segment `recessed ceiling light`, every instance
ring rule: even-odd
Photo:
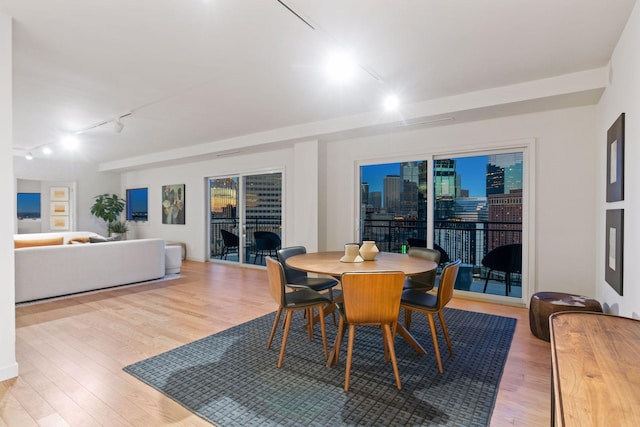
[[[75,135],[70,135],[63,137],[62,141],[61,141],[65,149],[72,150],[78,147],[79,144],[78,139]]]
[[[329,56],[326,63],[326,72],[331,80],[340,83],[345,83],[350,81],[354,78],[357,66],[357,64],[352,56],[348,52],[342,51],[336,51]]]
[[[399,105],[399,100],[397,96],[392,94],[387,96],[386,96],[384,100],[384,106],[387,111],[393,111],[397,109]]]
[[[42,148],[42,153],[46,155],[50,155],[52,153],[52,149],[50,147],[46,146]]]
[[[28,152],[25,157],[25,159],[30,160],[34,159],[33,158],[33,156],[31,152]]]

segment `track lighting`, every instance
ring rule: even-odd
[[[124,128],[124,124],[120,121],[120,117],[115,121],[114,126],[114,130],[116,133],[120,133],[123,129]]]
[[[29,152],[25,155],[25,159],[30,160],[34,159],[33,158],[33,156],[31,152]]]

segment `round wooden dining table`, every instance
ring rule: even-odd
[[[345,253],[338,251],[334,252],[326,252],[310,253],[292,256],[286,260],[286,264],[290,267],[298,270],[320,274],[325,274],[333,276],[339,276],[346,272],[369,272],[392,271],[401,271],[406,275],[410,276],[436,269],[438,265],[434,262],[423,258],[415,257],[397,253],[379,252],[374,261],[348,262],[339,261]]]
[[[396,253],[380,252],[373,261],[345,262],[339,261],[345,253],[338,251],[333,252],[326,252],[310,253],[292,256],[285,261],[289,267],[299,270],[313,273],[330,275],[337,277],[347,272],[367,272],[400,271],[409,276],[437,269],[438,263],[423,258],[410,256]],[[423,347],[419,344],[402,324],[398,321],[396,332],[420,354],[426,353]],[[333,307],[325,311],[325,315],[329,314]]]

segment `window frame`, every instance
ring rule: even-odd
[[[126,221],[138,223],[147,223],[149,220],[149,187],[148,186],[144,187],[139,187],[129,188],[125,189],[125,202],[126,200],[125,217]],[[146,215],[146,220],[134,219],[132,218],[131,205],[129,202],[130,192],[138,191],[143,189],[146,193],[146,202],[147,206]]]

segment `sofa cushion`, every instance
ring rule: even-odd
[[[86,236],[88,237],[76,237],[69,239],[68,244],[75,244],[82,243],[80,244],[89,243],[90,239],[90,237]]]
[[[92,243],[100,243],[118,241],[122,240],[122,235],[117,235],[119,236],[115,236],[106,238],[101,236],[93,237],[89,237],[89,242]]]
[[[19,248],[23,248],[40,246],[44,246],[63,245],[64,237],[53,237],[55,238],[32,239],[26,240],[22,240],[18,239],[14,240],[14,248],[18,249]]]

